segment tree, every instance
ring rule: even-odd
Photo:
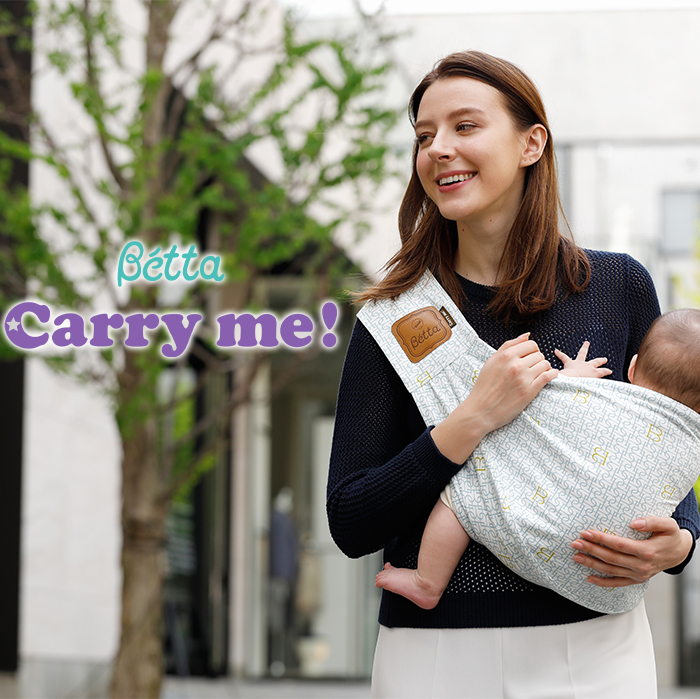
[[[128,241],[140,241],[147,254],[159,247],[162,255],[178,242],[184,250],[196,242],[203,215],[216,221],[217,241],[228,283],[235,283],[243,309],[250,300],[254,281],[279,264],[303,254],[306,274],[318,279],[319,298],[329,295],[347,267],[332,240],[340,225],[362,227],[371,190],[387,175],[385,134],[394,122],[394,112],[376,105],[372,94],[381,84],[387,65],[361,63],[355,47],[358,37],[301,40],[290,17],[261,0],[62,0],[51,0],[31,7],[31,23],[3,14],[0,48],[4,80],[12,97],[6,100],[0,119],[23,130],[24,139],[1,135],[0,269],[19,283],[0,287],[5,309],[23,293],[25,279],[34,298],[88,318],[98,305],[125,316],[163,309],[165,284],[116,284],[115,268]],[[109,393],[122,442],[122,609],[120,646],[114,666],[111,692],[114,697],[157,697],[162,675],[161,604],[166,514],[173,495],[196,479],[225,439],[226,416],[248,398],[251,383],[265,355],[255,350],[222,358],[215,345],[215,323],[210,306],[215,283],[197,281],[168,301],[167,310],[197,311],[206,318],[197,331],[209,372],[236,371],[236,386],[223,405],[175,440],[163,440],[163,424],[205,383],[202,379],[190,394],[158,399],[159,376],[170,366],[154,342],[137,352],[118,341],[109,347],[79,349],[80,331],[68,320],[68,350],[45,359],[53,366]],[[29,104],[24,76],[8,47],[11,41],[33,52],[35,72],[64,89],[72,127],[61,129],[44,103]],[[41,200],[10,184],[11,163],[20,161],[54,178],[55,193]],[[181,458],[193,441],[205,433],[215,436],[196,457]],[[266,178],[250,161],[255,151],[274,166]],[[387,39],[364,31],[363,42],[370,36],[380,45]],[[300,362],[318,347],[294,354]]]

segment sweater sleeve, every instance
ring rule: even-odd
[[[633,356],[637,353],[645,334],[655,319],[661,314],[658,299],[652,278],[644,267],[633,258],[627,255],[623,255],[627,262],[627,286],[628,292],[626,301],[628,309],[629,325],[624,370],[624,380],[627,381],[627,372]]]
[[[670,574],[677,574],[681,573],[690,561],[695,551],[696,545],[696,541],[700,535],[700,517],[698,513],[698,505],[694,490],[691,490],[681,503],[678,506],[672,515],[680,528],[689,530],[693,536],[693,542],[689,554],[683,562],[676,566],[665,571]]]
[[[331,534],[341,550],[350,557],[359,557],[381,549],[406,530],[423,522],[435,504],[441,491],[461,466],[445,458],[436,447],[413,399],[368,330],[358,321],[355,325],[345,360],[338,397],[327,488],[327,512]]]
[[[642,339],[652,322],[660,313],[658,301],[652,280],[646,269],[630,256],[629,261],[628,284],[629,292],[630,334],[626,360],[626,367],[638,350]],[[681,572],[691,559],[695,549],[695,541],[700,535],[700,516],[695,494],[692,489],[685,498],[678,506],[672,515],[680,527],[689,530],[693,536],[694,540],[692,548],[684,562],[666,572],[672,574],[677,574]]]

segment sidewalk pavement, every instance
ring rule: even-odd
[[[207,679],[203,678],[183,678],[165,677],[160,699],[370,699],[369,681],[268,679],[258,680],[238,680],[230,678]],[[85,686],[83,682],[76,685],[73,692],[44,691],[37,685],[21,687],[14,675],[0,674],[0,699],[7,699],[92,699],[104,699],[108,694],[102,682]],[[676,688],[664,689],[659,692],[659,699],[700,699],[700,687],[694,688]],[[44,677],[48,681],[52,678]]]
[[[340,680],[336,681],[320,680],[316,681],[284,679],[274,680],[270,679],[260,680],[236,680],[229,678],[221,678],[212,680],[189,678],[185,679],[166,677],[160,699],[370,699],[370,681],[354,681]]]
[[[236,680],[229,678],[223,678],[211,680],[190,678],[182,679],[167,677],[164,683],[161,699],[369,699],[370,693],[369,682],[288,680]],[[667,688],[659,691],[659,699],[700,699],[700,687],[696,688]]]

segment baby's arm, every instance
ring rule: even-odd
[[[597,358],[587,361],[586,358],[590,344],[587,340],[583,344],[576,357],[572,359],[564,353],[557,349],[553,350],[555,354],[564,366],[560,373],[565,376],[572,377],[597,378],[602,378],[612,373],[611,370],[602,366],[607,362],[607,358]]]

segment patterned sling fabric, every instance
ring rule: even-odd
[[[561,376],[548,384],[518,418],[485,438],[450,484],[455,511],[466,531],[521,576],[597,612],[616,613],[632,610],[644,596],[647,584],[605,589],[585,582],[591,570],[574,562],[571,544],[582,530],[593,528],[636,539],[648,536],[631,529],[628,523],[643,515],[670,516],[700,475],[700,414],[666,396],[627,383]],[[421,281],[394,301],[386,300],[365,304],[358,317],[374,337],[409,390],[428,426],[437,424],[467,397],[483,364],[495,351],[480,339],[430,272],[426,272]]]

